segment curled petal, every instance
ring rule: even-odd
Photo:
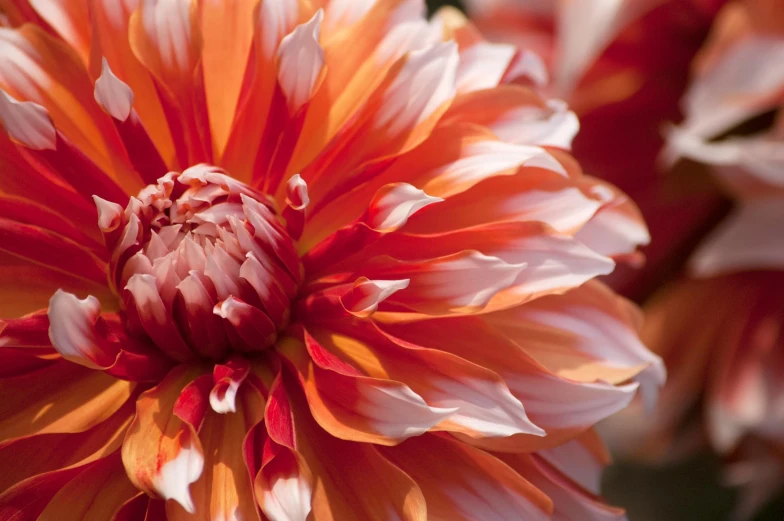
[[[405,225],[409,217],[421,209],[429,205],[444,200],[437,197],[433,197],[407,183],[399,183],[382,187],[374,196],[369,205],[364,221],[371,229],[383,233],[393,232]]]
[[[118,353],[104,350],[106,346],[99,340],[96,328],[100,313],[100,304],[96,298],[91,296],[81,300],[72,294],[59,290],[50,299],[48,316],[50,321],[49,336],[55,349],[66,359],[93,369],[105,368],[112,364]]]
[[[364,318],[373,314],[378,308],[378,304],[397,291],[407,288],[409,284],[409,279],[395,280],[370,280],[365,277],[360,277],[354,284],[350,291],[341,297],[341,302],[346,310],[352,314],[358,317]]]
[[[511,286],[517,277],[526,268],[525,264],[510,264],[499,258],[482,254],[476,251],[466,251],[421,262],[403,262],[386,259],[373,261],[362,270],[367,277],[373,279],[410,279],[409,287],[391,296],[388,301],[398,303],[419,312],[435,315],[454,313],[469,313],[479,311],[499,292]]]
[[[313,478],[302,458],[289,448],[277,446],[270,461],[263,465],[255,480],[255,489],[261,509],[270,521],[305,521],[310,513],[313,491]],[[269,439],[270,446],[275,443]]]
[[[292,397],[291,407],[296,430],[298,452],[313,477],[312,517],[324,521],[337,521],[353,519],[365,521],[386,521],[393,519],[404,521],[423,521],[427,519],[425,502],[417,482],[379,453],[373,445],[362,443],[351,443],[335,437],[321,429],[310,415],[301,393],[286,382],[286,393]],[[363,494],[356,494],[356,490],[362,490]],[[292,521],[303,521],[295,517]]]
[[[443,408],[431,407],[418,395],[407,386],[396,381],[364,377],[358,374],[352,376],[320,368],[311,361],[303,346],[292,339],[280,347],[281,352],[294,366],[307,396],[312,413],[320,425],[337,437],[357,441],[391,445],[409,437],[422,434],[455,412],[456,408]]]
[[[137,487],[151,495],[174,500],[187,511],[193,513],[195,507],[188,487],[201,476],[204,465],[204,458],[201,443],[194,427],[174,414],[174,406],[182,390],[198,373],[184,366],[179,366],[171,371],[159,385],[141,395],[137,402],[137,414],[127,433],[122,449],[122,458],[129,478]]]
[[[92,195],[98,212],[98,225],[102,233],[109,234],[117,230],[123,221],[124,213],[124,209],[117,203],[103,199],[96,195]]]
[[[308,205],[310,201],[307,189],[307,184],[298,173],[290,178],[286,185],[287,195],[287,205],[296,210],[304,210]]]
[[[240,386],[248,375],[250,368],[246,358],[240,357],[234,357],[225,364],[217,364],[213,371],[214,386],[210,393],[210,404],[213,410],[218,413],[224,414],[228,412],[236,412],[236,397]]]

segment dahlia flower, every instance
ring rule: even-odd
[[[619,291],[635,298],[644,298],[673,267],[673,258],[683,257],[694,240],[719,217],[724,209],[724,200],[717,190],[694,189],[693,177],[664,176],[658,157],[664,144],[663,126],[681,119],[679,103],[687,87],[692,60],[707,37],[709,29],[723,0],[621,0],[617,1],[593,0],[568,1],[468,0],[467,4],[472,18],[485,35],[494,41],[512,43],[534,51],[545,58],[545,63],[553,78],[549,91],[568,100],[571,107],[579,116],[582,130],[575,140],[573,153],[586,171],[616,185],[635,200],[651,227],[652,244],[643,248],[647,263],[617,270],[608,281]]]
[[[784,281],[784,131],[781,114],[784,101],[784,15],[781,2],[757,0],[729,3],[718,18],[709,41],[695,64],[695,77],[683,101],[685,120],[670,131],[665,157],[670,162],[682,157],[711,166],[717,181],[736,202],[730,214],[702,242],[691,257],[688,275],[662,290],[648,306],[644,337],[652,348],[664,358],[672,375],[654,415],[646,418],[633,409],[613,422],[619,447],[648,458],[672,457],[708,443],[731,461],[725,476],[731,484],[746,485],[737,515],[747,517],[784,485],[784,333],[784,308],[781,297]],[[757,118],[754,133],[731,131],[754,118],[779,111],[774,118]],[[637,442],[629,443],[630,430]]]
[[[453,10],[426,21],[420,0],[315,1],[125,0],[3,0],[0,34],[0,236],[2,240],[0,362],[0,520],[59,520],[362,521],[619,520],[625,516],[596,497],[599,472],[608,458],[591,425],[626,406],[638,388],[652,405],[665,374],[660,360],[639,342],[637,310],[594,278],[612,271],[615,257],[635,248],[642,225],[628,200],[611,186],[584,175],[568,152],[578,121],[563,103],[539,95],[537,59],[510,46],[489,44]]]

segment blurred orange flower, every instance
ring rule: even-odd
[[[625,517],[595,495],[607,453],[590,427],[627,405],[639,387],[651,406],[664,379],[662,362],[639,342],[637,309],[596,280],[647,240],[647,231],[632,203],[610,185],[584,175],[568,151],[579,123],[566,105],[540,95],[541,63],[530,53],[486,42],[458,13],[447,9],[428,22],[421,1],[32,0],[0,0],[4,26],[0,31],[0,236],[2,240],[0,369],[0,520],[360,520],[616,520]]]

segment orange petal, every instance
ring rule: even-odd
[[[128,479],[124,471],[119,453],[115,453],[84,470],[76,476],[55,495],[38,518],[39,521],[105,521],[111,518],[124,502],[138,494],[137,490]]]
[[[300,392],[287,386],[287,391],[292,400],[297,439],[296,445],[313,476],[312,517],[321,521],[386,521],[391,518],[406,521],[423,521],[427,519],[425,501],[415,481],[384,458],[374,446],[367,444],[346,442],[332,436],[320,428],[311,418]],[[362,494],[356,494],[356,490],[361,490]]]
[[[405,441],[400,447],[380,449],[383,455],[414,479],[421,489],[427,503],[428,518],[459,521],[494,520],[522,518],[528,520],[549,520],[553,506],[547,496],[494,456],[456,441],[431,435],[427,435]]]
[[[75,433],[42,434],[10,442],[0,447],[0,490],[6,490],[15,484],[34,476],[62,469],[82,466],[110,455],[120,448],[126,431],[133,417],[134,403],[130,400],[113,415],[104,421],[83,432]]]
[[[84,64],[88,64],[90,48],[90,15],[87,2],[83,0],[69,0],[65,1],[53,0],[28,0],[37,13],[75,50]]]
[[[127,433],[122,449],[122,459],[129,477],[136,486],[151,495],[175,500],[192,513],[195,507],[188,487],[198,480],[203,471],[204,457],[196,428],[175,415],[174,408],[182,390],[200,373],[199,369],[182,365],[173,369],[159,385],[142,394],[137,401],[137,414]]]
[[[245,385],[239,389],[236,412],[221,414],[209,411],[199,432],[199,436],[204,452],[204,470],[201,476],[191,487],[195,517],[217,521],[228,521],[238,519],[250,521],[259,519],[254,499],[251,481],[243,454],[243,441],[249,429],[263,418],[264,402],[260,394],[253,386]],[[179,503],[167,502],[167,516],[170,521],[189,520],[194,519],[193,514],[188,513]]]
[[[342,439],[389,445],[395,444],[406,438],[425,432],[454,412],[456,408],[443,408],[431,407],[417,394],[404,384],[392,380],[366,377],[355,371],[353,375],[345,374],[320,368],[312,362],[308,353],[300,342],[289,337],[280,346],[280,353],[288,359],[295,368],[305,391],[312,414],[319,424],[334,435]]]
[[[203,39],[202,58],[205,88],[212,140],[214,157],[220,158],[228,138],[237,108],[254,32],[254,17],[260,0],[242,0],[228,3],[212,1],[199,2],[200,16]]]
[[[134,384],[111,377],[101,372],[94,371],[58,358],[39,370],[19,376],[0,379],[0,393],[16,398],[0,404],[0,441],[44,433],[71,433],[85,431],[112,416],[130,397]]]
[[[21,316],[46,307],[49,299],[58,288],[78,293],[83,296],[91,294],[97,297],[102,302],[107,303],[109,308],[116,308],[116,298],[104,284],[93,284],[69,275],[27,262],[23,259],[0,253],[0,287],[2,287],[2,298],[0,298],[0,316],[8,318]]]
[[[544,431],[534,425],[528,418],[520,401],[512,395],[505,383],[497,374],[446,352],[429,349],[395,339],[363,321],[346,322],[342,328],[335,323],[334,328],[341,332],[314,331],[315,336],[326,351],[328,357],[334,357],[347,362],[369,376],[399,381],[408,385],[430,405],[445,408],[457,408],[456,412],[432,429],[461,433],[474,437],[501,437],[519,433],[544,435]],[[334,361],[323,357],[313,359],[322,366],[335,365]]]
[[[503,450],[526,452],[538,448],[554,446],[575,436],[598,421],[626,406],[634,395],[637,384],[618,387],[602,382],[583,383],[560,377],[546,369],[527,354],[525,350],[488,325],[479,317],[457,317],[444,319],[434,319],[397,325],[385,324],[383,328],[399,338],[432,348],[447,351],[488,369],[501,376],[515,397],[520,400],[531,420],[538,426],[547,431],[547,436],[541,437],[519,434],[507,438]],[[497,446],[503,439],[477,439],[470,442],[479,446]],[[477,350],[474,346],[489,344],[495,347],[491,350]]]

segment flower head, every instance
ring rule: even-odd
[[[0,161],[7,166],[0,177],[0,234],[3,246],[0,390],[8,397],[0,408],[0,519],[179,519],[303,521],[358,520],[620,519],[624,516],[594,496],[606,454],[590,426],[627,405],[639,386],[651,402],[664,378],[662,363],[639,343],[637,310],[593,278],[610,272],[620,251],[603,230],[633,250],[643,224],[629,211],[622,227],[602,211],[631,206],[613,187],[584,175],[568,152],[578,121],[563,103],[545,99],[532,87],[511,83],[536,74],[530,54],[488,43],[454,11],[446,11],[427,22],[420,1],[299,1],[97,0],[88,4],[15,2],[5,10],[0,36]]]

